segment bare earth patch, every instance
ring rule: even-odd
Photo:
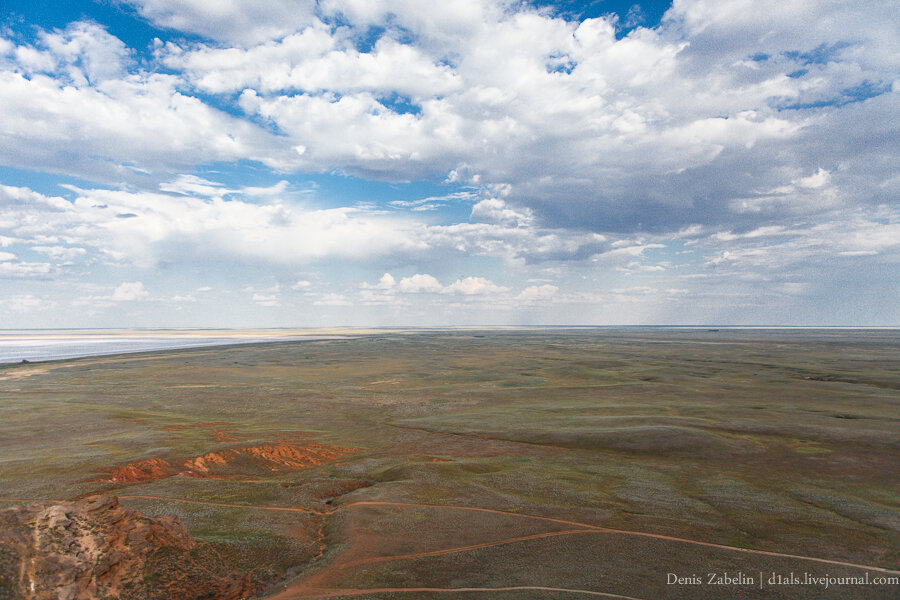
[[[12,507],[0,511],[0,589],[10,590],[13,600],[134,600],[154,598],[168,598],[174,600],[200,600],[207,597],[222,600],[237,600],[249,592],[245,578],[234,575],[207,547],[193,539],[176,516],[151,518],[121,506],[114,496],[94,496],[79,501],[50,504],[46,503]]]
[[[334,462],[353,449],[308,442],[303,443],[277,442],[226,448],[184,460],[180,464],[161,458],[144,459],[111,468],[108,476],[97,480],[107,482],[147,482],[176,475],[191,477],[230,477],[240,475],[257,475],[276,472],[302,470]]]

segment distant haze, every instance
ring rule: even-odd
[[[34,362],[92,356],[226,345],[286,341],[303,341],[341,339],[347,336],[315,335],[299,335],[295,332],[251,331],[244,332],[232,331],[184,331],[172,330],[153,332],[139,330],[123,331],[100,330],[95,331],[41,332],[0,332],[0,364],[7,363]]]

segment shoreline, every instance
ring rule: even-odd
[[[290,342],[351,339],[356,336],[316,335],[252,336],[139,336],[122,334],[118,336],[95,337],[53,336],[19,338],[19,344],[0,335],[0,368],[10,366],[47,363],[85,358],[102,357],[183,350],[226,347],[230,346]]]
[[[900,327],[851,327],[793,326],[787,327],[746,326],[506,326],[400,327],[360,328],[353,327],[270,329],[82,329],[60,329],[0,330],[0,367],[15,365],[115,355],[281,342],[352,339],[363,336],[383,334],[398,335],[456,333],[512,333],[587,332],[610,333],[618,331],[625,333],[654,332],[716,334],[758,333],[827,335],[841,332],[894,334],[900,331]]]

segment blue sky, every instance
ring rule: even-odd
[[[437,5],[411,0],[229,0],[106,0],[61,3],[6,2],[0,24],[0,290],[0,327],[274,327],[353,325],[673,324],[897,325],[900,320],[900,209],[898,205],[898,25],[891,3],[744,0],[659,2],[458,0]]]

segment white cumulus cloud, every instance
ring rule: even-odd
[[[110,297],[111,300],[119,302],[126,301],[133,301],[143,299],[147,297],[149,293],[144,287],[142,282],[138,281],[136,282],[124,282],[117,286]]]

